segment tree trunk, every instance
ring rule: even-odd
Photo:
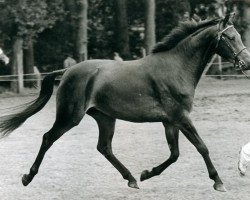
[[[69,31],[71,32],[71,36],[70,41],[74,42],[73,43],[73,47],[72,52],[66,52],[72,54],[74,58],[76,58],[78,54],[77,47],[77,41],[76,43],[77,37],[77,27],[78,23],[77,18],[77,5],[76,1],[78,0],[64,0],[64,3],[66,11],[69,11],[69,13],[66,19],[69,21],[70,26]]]
[[[250,48],[250,26],[249,23],[246,27],[245,31],[243,35],[243,41],[246,46],[246,47]],[[244,14],[243,16],[245,21],[249,22],[250,20],[250,6],[245,5],[244,8]]]
[[[149,54],[155,44],[155,0],[144,0],[145,2],[145,36],[144,45],[146,50],[146,54]]]
[[[115,35],[116,39],[115,44],[116,44],[115,48],[115,52],[116,50],[124,60],[125,59],[130,58],[129,39],[128,29],[127,14],[127,0],[114,0],[115,18]]]
[[[76,13],[76,7],[77,9],[76,1],[78,0],[64,0],[64,4],[66,9],[67,10],[71,13],[70,16],[71,20],[73,20],[74,16]]]
[[[84,60],[87,60],[87,22],[87,12],[88,4],[87,0],[77,0],[77,4],[78,22],[78,29],[76,45],[77,53],[77,58],[78,62],[80,62]]]
[[[24,49],[24,74],[33,74],[34,72],[34,57],[33,42],[31,39],[28,44],[26,49]],[[26,81],[25,83],[24,81],[24,86],[27,87],[33,87],[34,83],[34,81]],[[24,77],[26,78],[24,79],[30,79],[34,78],[33,76],[29,75],[28,75]]]
[[[23,89],[23,39],[21,38],[16,38],[13,44],[13,58],[12,65],[11,74],[19,76],[15,79],[17,79],[17,81],[13,81],[11,84],[11,90],[15,92],[20,93]]]

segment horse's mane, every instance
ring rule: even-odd
[[[206,20],[196,23],[198,22],[192,21],[182,22],[175,28],[166,36],[164,37],[162,41],[156,44],[152,50],[152,53],[156,53],[160,52],[167,51],[173,48],[181,41],[191,34],[202,28],[203,28],[216,24],[221,19],[213,19],[211,20]]]

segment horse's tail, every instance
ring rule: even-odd
[[[39,97],[33,101],[23,105],[20,107],[26,107],[24,110],[18,113],[14,114],[7,115],[0,118],[0,129],[1,135],[0,137],[4,137],[6,136],[21,125],[30,117],[41,110],[46,104],[49,100],[53,93],[54,83],[56,76],[63,74],[66,70],[66,69],[62,70],[58,70],[46,75],[42,82]]]

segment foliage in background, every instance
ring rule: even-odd
[[[1,14],[0,23],[0,37],[6,50],[11,49],[11,44],[12,38],[18,35],[27,38],[33,38],[35,42],[34,46],[35,58],[35,64],[43,71],[50,71],[56,69],[62,68],[62,64],[67,54],[74,54],[74,29],[76,24],[72,23],[72,19],[76,20],[74,13],[69,13],[65,5],[65,0],[7,0],[4,4],[0,4],[0,10]],[[112,58],[115,47],[114,16],[114,0],[89,0],[88,18],[88,48],[89,58]],[[201,16],[203,19],[210,16],[216,16],[217,8],[218,4],[216,0],[156,0],[156,40],[158,41],[171,31],[178,23],[190,14],[191,16],[195,13]],[[141,57],[141,47],[143,46],[144,14],[144,0],[127,0],[127,11],[129,30],[129,38],[131,54],[133,58]],[[244,3],[236,0],[233,4],[237,7],[239,15],[237,16],[236,25],[241,35],[244,31],[247,23],[241,15],[243,13]],[[20,7],[17,2],[25,2],[24,6]]]
[[[166,0],[168,1],[162,0],[156,0],[156,38],[158,42],[161,39],[170,32],[173,28],[177,26],[180,20],[182,20],[184,15],[186,12],[190,12],[190,5],[188,1],[186,0],[178,0],[180,1],[172,0]]]
[[[89,5],[88,20],[89,18],[88,26],[89,36],[88,43],[89,57],[94,58],[111,58],[113,52],[115,47],[114,40],[114,17],[113,0],[105,0],[107,1],[99,0],[91,0],[93,1],[89,1]]]
[[[45,30],[52,29],[57,21],[64,17],[64,9],[62,0],[8,0],[0,6],[0,14],[1,12],[0,25],[1,28],[0,37],[3,40],[1,45],[5,47],[4,48],[9,50],[7,54],[11,54],[12,44],[16,37],[21,37],[24,41],[24,49],[26,45],[31,39],[35,41],[40,39],[39,34]]]
[[[71,28],[71,24],[66,21],[65,22],[67,23],[60,22],[56,23],[56,25],[52,28],[54,29],[48,29],[43,32],[39,35],[39,37],[34,46],[34,50],[35,64],[42,72],[55,70],[63,67],[63,62],[67,55],[72,53],[74,50],[74,42],[71,36],[72,33]]]
[[[1,22],[2,34],[8,35],[10,37],[22,37],[24,40],[37,37],[39,33],[43,31],[48,28],[53,28],[56,21],[62,17],[64,13],[62,1],[60,0],[9,0],[4,7],[0,10],[3,15],[1,18]]]

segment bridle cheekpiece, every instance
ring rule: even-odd
[[[242,71],[246,69],[246,66],[244,61],[240,59],[239,58],[238,56],[246,49],[245,45],[240,51],[236,52],[234,50],[230,44],[225,38],[223,35],[224,32],[229,29],[234,27],[233,25],[227,26],[225,29],[221,30],[220,31],[220,26],[219,24],[218,31],[219,29],[217,36],[217,40],[216,44],[215,49],[217,49],[220,41],[224,41],[225,43],[231,51],[233,55],[234,59],[234,68],[235,66],[236,70],[240,70]]]

